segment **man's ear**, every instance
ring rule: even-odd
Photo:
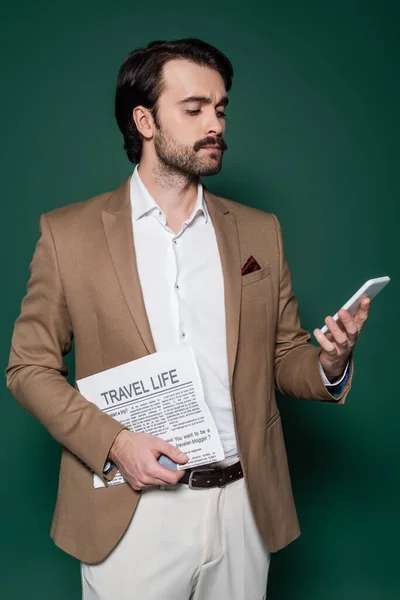
[[[142,106],[138,106],[133,109],[132,116],[137,128],[139,132],[144,138],[149,139],[153,137],[155,129],[155,125],[154,120],[152,114],[150,110]]]

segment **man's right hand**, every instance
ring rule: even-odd
[[[126,480],[134,490],[139,491],[148,486],[157,485],[175,484],[184,476],[184,471],[173,471],[164,467],[158,463],[157,459],[162,454],[166,455],[176,463],[185,464],[189,458],[176,447],[156,436],[144,433],[135,433],[124,429],[116,437],[109,453],[109,457],[116,465]]]

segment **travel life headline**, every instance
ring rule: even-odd
[[[111,389],[100,393],[100,394],[108,406],[114,405],[116,403],[138,398],[146,394],[166,389],[179,383],[179,380],[176,368],[150,376],[148,381],[141,379],[119,387],[115,389]]]

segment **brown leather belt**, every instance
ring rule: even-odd
[[[217,487],[222,487],[243,477],[243,473],[240,461],[224,468],[219,467],[211,468],[195,468],[185,470],[184,476],[179,481],[179,483],[186,483],[191,489]]]

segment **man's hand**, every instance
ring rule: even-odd
[[[370,302],[370,298],[364,298],[357,312],[353,318],[347,310],[341,309],[338,314],[340,320],[336,321],[330,316],[325,317],[325,322],[330,332],[324,335],[321,330],[317,328],[313,332],[317,340],[323,348],[320,354],[320,362],[328,379],[332,381],[340,377],[343,373],[347,363],[356,343],[361,330],[368,317]]]
[[[184,471],[173,471],[160,465],[157,460],[162,453],[178,463],[183,464],[188,461],[188,456],[171,444],[151,434],[131,432],[125,429],[118,434],[109,452],[109,457],[117,466],[126,480],[134,490],[139,491],[148,486],[157,485],[175,484],[184,476]]]

